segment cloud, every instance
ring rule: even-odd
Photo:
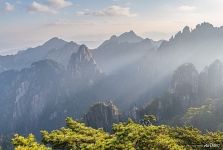
[[[77,12],[77,15],[95,16],[120,16],[133,17],[138,15],[136,14],[131,12],[129,7],[122,7],[117,5],[113,5],[111,6],[106,8],[98,11],[92,11],[92,12],[88,10],[84,10],[84,11]]]
[[[72,2],[64,0],[48,0],[48,3],[49,7],[52,7],[56,9],[60,9],[71,6],[72,4]]]
[[[195,6],[183,5],[181,6],[179,6],[178,9],[180,11],[186,12],[190,12],[196,10],[196,7]]]
[[[31,5],[28,7],[28,11],[30,12],[34,12],[49,13],[54,14],[58,13],[58,12],[60,9],[68,7],[72,5],[73,4],[69,1],[63,0],[48,0],[48,2],[43,4],[39,3],[35,1],[33,1]]]
[[[5,2],[5,6],[4,9],[6,12],[10,12],[14,10],[14,5],[10,4],[9,2]]]
[[[42,4],[39,3],[35,1],[34,0],[30,6],[29,5],[28,11],[30,12],[34,12],[49,13],[54,14],[58,12],[50,8],[49,7],[49,6]]]

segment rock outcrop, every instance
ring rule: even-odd
[[[223,66],[220,60],[215,60],[212,64],[207,67],[200,73],[199,78],[199,96],[203,98],[207,97],[212,98],[219,98],[223,96]]]
[[[194,65],[192,64],[183,64],[175,71],[172,78],[170,92],[180,99],[179,100],[183,102],[185,107],[186,108],[192,105],[196,99],[196,97],[198,93],[198,80],[199,74]]]
[[[79,114],[83,114],[88,107],[95,101],[94,96],[85,98],[86,93],[91,94],[91,86],[94,82],[101,74],[93,58],[88,49],[83,45],[79,50],[73,54],[69,65],[70,69],[67,69],[63,66],[52,60],[47,59],[38,61],[34,63],[30,66],[20,71],[13,71],[13,70],[1,73],[0,78],[0,132],[19,132],[21,133],[34,132],[42,128],[52,129],[57,126],[70,114],[80,117]],[[54,121],[56,125],[50,125],[47,123],[49,120]],[[90,103],[90,98],[93,99]],[[73,110],[74,107],[78,109]],[[72,107],[69,105],[75,105]]]
[[[84,80],[86,79],[90,81],[88,82],[91,83],[102,73],[98,66],[97,65],[90,51],[85,45],[81,45],[77,53],[73,53],[71,56],[69,63],[68,69],[72,75],[73,76],[76,78],[80,78]]]
[[[89,126],[93,127],[94,128],[102,128],[106,131],[111,131],[113,123],[117,123],[121,121],[121,114],[116,106],[111,102],[112,101],[106,103],[104,102],[98,103],[90,107],[89,111],[85,114],[84,118],[84,122]]]

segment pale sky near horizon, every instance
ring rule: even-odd
[[[44,42],[53,37],[59,37],[68,41],[73,41],[81,44],[84,43],[92,48],[97,46],[102,42],[114,34],[118,35],[126,31],[134,30],[139,35],[145,38],[151,38],[155,40],[164,39],[168,39],[178,31],[187,25],[193,28],[198,24],[205,21],[211,23],[215,26],[222,26],[223,22],[221,14],[223,14],[223,0],[139,0],[0,0],[0,54],[9,54],[28,47],[34,47]]]

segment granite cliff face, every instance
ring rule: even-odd
[[[102,128],[106,131],[107,131],[111,132],[112,126],[113,123],[117,123],[121,121],[121,114],[117,107],[111,102],[112,101],[106,103],[104,102],[98,103],[90,107],[88,112],[84,115],[84,122],[88,125],[94,128]]]
[[[156,98],[151,102],[147,105],[137,111],[139,118],[146,114],[155,114],[160,122],[171,123],[177,123],[181,124],[182,123],[180,119],[186,112],[188,108],[193,107],[198,107],[208,102],[208,99],[212,98],[215,101],[222,98],[223,88],[223,84],[222,77],[223,79],[222,68],[222,64],[220,60],[215,60],[212,64],[206,67],[199,73],[196,69],[194,65],[190,63],[184,64],[180,66],[174,71],[170,85],[169,91],[161,96]]]
[[[178,115],[182,115],[187,108],[195,105],[200,104],[208,98],[219,98],[223,96],[222,65],[218,60],[203,69],[208,64],[217,58],[221,60],[223,32],[223,27],[214,27],[207,23],[202,23],[192,30],[187,26],[168,41],[157,42],[150,39],[143,39],[131,31],[118,36],[113,36],[96,49],[90,50],[84,45],[80,46],[73,42],[67,42],[57,38],[52,39],[40,46],[23,51],[11,56],[0,56],[0,99],[0,132],[16,131],[20,132],[32,131],[33,128],[50,129],[48,130],[62,126],[65,118],[69,116],[80,119],[92,104],[102,99],[113,99],[115,104],[122,110],[136,121],[145,114],[156,114],[161,122],[177,120]],[[92,107],[85,116],[85,120],[90,126],[103,128],[110,131],[112,123],[120,121],[120,113],[113,104],[101,103]],[[150,103],[146,107],[145,102]],[[202,70],[200,73],[196,70]],[[143,109],[139,108],[144,105]],[[197,59],[198,55],[201,59]]]
[[[60,87],[63,85],[62,80],[64,70],[61,66],[54,62],[50,60],[43,60],[45,61],[40,61],[32,64],[31,68],[24,69],[18,72],[10,71],[8,76],[13,76],[13,78],[6,78],[6,82],[8,82],[8,88],[10,88],[10,93],[7,92],[1,93],[2,98],[0,99],[1,103],[5,103],[5,105],[1,105],[0,112],[1,110],[1,114],[4,114],[4,109],[10,109],[10,113],[6,113],[5,120],[0,123],[1,129],[6,130],[11,130],[21,131],[25,132],[31,128],[36,128],[37,122],[39,122],[39,118],[43,111],[46,107],[48,103],[52,101],[56,102],[59,101],[60,97],[64,90]],[[1,74],[1,77],[6,76],[3,74]]]
[[[204,101],[208,98],[214,98],[212,99],[220,98],[222,97],[223,87],[223,66],[221,62],[222,61],[216,60],[208,66],[203,69],[200,73],[198,72],[193,64],[185,64],[179,67],[178,68],[174,73],[172,78],[170,92],[180,99],[178,100],[185,101],[185,109],[189,106],[194,105],[202,101]]]
[[[199,74],[194,65],[192,64],[183,64],[182,66],[178,67],[178,68],[174,73],[172,78],[170,92],[174,94],[179,100],[180,102],[181,100],[185,108],[187,108],[195,103],[196,99],[197,99],[198,89],[198,80]]]
[[[82,87],[85,87],[86,92],[96,80],[100,78],[101,73],[97,66],[96,62],[94,61],[90,52],[86,46],[81,46],[78,52],[72,54],[68,69],[67,69],[53,60],[44,60],[38,61],[32,64],[31,67],[23,69],[20,71],[8,71],[0,74],[0,91],[1,96],[0,101],[0,114],[2,114],[1,118],[0,127],[1,132],[10,132],[14,131],[24,133],[28,132],[32,130],[34,132],[40,128],[45,128],[52,129],[54,126],[49,127],[48,122],[51,120],[55,121],[55,124],[60,125],[69,113],[73,115],[85,112],[84,108],[91,104],[90,103],[83,102],[85,95],[82,93],[77,93],[83,90]],[[64,105],[72,105],[78,99],[82,100],[73,107],[80,107],[76,110],[69,109]],[[92,103],[95,99],[92,97]],[[57,108],[59,110],[54,110],[53,108]],[[79,109],[83,108],[83,110]]]
[[[90,51],[85,45],[81,45],[77,53],[73,53],[71,56],[69,63],[68,69],[75,78],[80,78],[87,79],[85,78],[92,80],[97,77],[100,73],[102,73],[98,66],[97,65]]]
[[[199,96],[202,98],[208,97],[213,98],[220,98],[223,94],[222,95],[223,89],[223,69],[222,62],[218,60],[217,60],[212,63],[212,64],[208,66],[203,69],[199,76]]]
[[[186,97],[190,95],[197,95],[197,99],[199,96],[199,99],[211,98],[216,99],[214,98],[219,98],[222,96],[223,86],[223,66],[221,61],[220,60],[216,60],[208,66],[205,67],[200,73],[198,72],[193,64],[185,64],[181,66],[175,71],[173,76],[172,78],[170,92],[175,94],[176,95],[186,96]]]

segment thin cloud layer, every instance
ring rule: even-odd
[[[56,9],[60,9],[71,6],[73,4],[69,1],[61,0],[48,0],[48,3],[49,7],[55,8]]]
[[[178,9],[180,11],[186,12],[190,12],[196,10],[196,7],[195,6],[183,5],[181,6],[179,6]]]
[[[72,5],[73,4],[69,1],[61,0],[47,0],[49,1],[45,4],[42,4],[38,2],[34,1],[32,3],[28,8],[29,13],[30,12],[34,12],[49,13],[54,14],[58,13],[58,12],[60,9],[68,7]]]
[[[29,5],[28,11],[31,12],[36,12],[47,13],[51,13],[53,14],[58,13],[56,11],[48,7],[47,5],[41,4],[35,1],[34,0],[30,6]]]
[[[4,9],[6,12],[10,12],[14,10],[14,5],[10,4],[9,2],[5,2],[5,6]]]
[[[136,15],[138,14],[131,12],[129,7],[122,7],[117,5],[113,5],[111,6],[106,8],[98,11],[91,11],[87,10],[78,12],[77,15],[86,16],[120,16],[133,17],[138,16]]]

